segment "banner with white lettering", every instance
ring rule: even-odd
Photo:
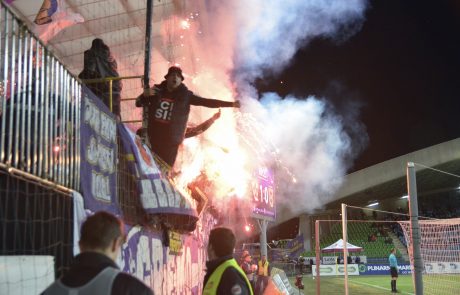
[[[389,275],[390,273],[390,267],[388,264],[384,265],[378,264],[360,264],[359,267],[359,271],[360,275]],[[401,275],[410,274],[412,273],[410,264],[400,264],[402,265],[398,265],[398,273]]]
[[[195,208],[192,204],[194,200],[184,193],[180,192],[160,170],[157,165],[148,147],[144,145],[139,137],[132,131],[122,124],[119,124],[119,133],[123,146],[123,151],[134,156],[131,162],[131,169],[136,176],[141,203],[145,211],[150,214],[171,214],[188,215],[197,219],[197,214]]]
[[[117,196],[116,182],[117,136],[117,123],[115,117],[100,99],[95,96],[87,87],[82,86],[81,128],[81,140],[80,144],[81,148],[81,187],[85,202],[85,208],[89,209],[94,212],[101,210],[109,211],[115,214],[119,214],[119,209],[116,204]]]
[[[126,242],[122,248],[121,254],[117,263],[122,271],[132,274],[152,288],[154,294],[188,294],[195,295],[202,294],[202,285],[206,267],[207,254],[205,246],[208,240],[210,231],[214,226],[216,221],[211,214],[205,213],[200,218],[199,225],[196,230],[188,234],[181,236],[180,255],[171,251],[171,247],[164,247],[164,240],[165,236],[148,228],[137,226],[132,227],[126,224]]]

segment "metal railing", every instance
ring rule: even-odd
[[[139,75],[135,76],[131,76],[115,77],[110,77],[91,79],[81,79],[81,83],[88,85],[94,84],[109,83],[109,86],[107,87],[109,91],[108,96],[108,104],[107,106],[112,113],[113,111],[113,81],[125,80],[134,79],[141,79],[145,76]],[[127,101],[136,100],[136,98],[126,98],[122,99],[119,100],[123,101]],[[98,93],[97,91],[94,92],[97,96],[104,95],[103,93]],[[131,122],[142,122],[142,120],[134,120]]]
[[[26,175],[38,177],[46,182],[72,189],[78,190],[80,181],[80,116],[81,84],[65,68],[63,64],[35,37],[22,21],[15,16],[6,5],[1,1],[0,20],[0,167],[10,171],[19,171]]]

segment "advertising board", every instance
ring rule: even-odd
[[[274,173],[270,168],[266,167],[259,167],[254,174],[252,185],[252,216],[256,218],[272,221],[276,220],[276,206],[275,202],[274,179]]]
[[[345,266],[343,265],[320,265],[320,276],[328,276],[345,275]],[[359,269],[359,265],[355,264],[350,264],[347,266],[348,274],[349,275],[360,275]],[[316,265],[312,265],[312,270],[313,276],[316,276]]]
[[[359,267],[359,271],[360,275],[389,275],[390,273],[390,266],[387,264],[384,265],[380,264],[360,264]],[[410,264],[400,264],[398,270],[399,268],[399,274],[402,275],[410,274],[412,273]]]

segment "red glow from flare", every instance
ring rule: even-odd
[[[245,230],[246,232],[250,232],[251,231],[251,227],[249,225],[245,225]]]

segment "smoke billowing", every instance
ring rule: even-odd
[[[235,47],[235,59],[236,80],[244,84],[269,74],[276,74],[287,66],[298,49],[308,45],[309,41],[316,37],[328,38],[337,40],[341,40],[352,35],[360,30],[367,1],[363,0],[308,0],[286,1],[268,0],[253,0],[251,1],[240,1],[236,18],[238,32]]]
[[[298,182],[293,182],[292,176],[278,169],[277,177],[277,202],[290,208],[291,212],[296,213],[313,210],[328,202],[339,187],[347,170],[367,139],[367,135],[355,136],[361,134],[364,130],[357,117],[358,112],[353,102],[348,108],[346,115],[338,114],[326,98],[288,96],[284,98],[272,93],[261,94],[259,106],[251,104],[264,111],[257,111],[258,119],[264,123],[270,140],[279,150],[280,164],[290,170]],[[340,42],[357,32],[361,27],[366,6],[366,1],[318,1],[254,1],[252,7],[241,11],[238,18],[241,22],[235,57],[235,79],[239,90],[252,96],[256,93],[250,84],[256,79],[277,74],[288,66],[294,55],[301,46],[308,46],[309,41],[315,37],[330,38]],[[343,92],[343,100],[350,99]]]
[[[279,149],[279,162],[276,177],[277,189],[276,193],[277,203],[288,207],[292,213],[308,212],[328,202],[341,184],[344,176],[357,152],[366,141],[367,136],[363,136],[364,140],[356,142],[352,141],[351,132],[346,132],[352,128],[358,128],[359,132],[363,132],[362,126],[357,123],[349,124],[346,117],[339,115],[328,102],[326,98],[305,97],[301,99],[289,96],[282,99],[274,93],[266,93],[261,98],[259,108],[264,109],[264,116],[260,116],[259,121],[263,120],[269,137],[273,144]],[[290,173],[286,173],[285,169],[288,169]]]
[[[273,93],[259,94],[253,85],[255,80],[274,76],[288,66],[296,52],[314,38],[327,38],[338,42],[342,42],[359,31],[364,21],[364,14],[367,4],[367,0],[300,0],[296,1],[262,0],[248,0],[246,1],[203,1],[195,3],[193,9],[201,10],[200,19],[199,37],[189,39],[194,49],[194,56],[199,56],[199,66],[195,62],[192,67],[195,74],[194,85],[200,95],[224,99],[237,96],[243,103],[242,112],[252,114],[264,127],[263,136],[276,147],[277,160],[272,163],[276,168],[277,202],[289,205],[293,214],[313,210],[328,202],[342,182],[347,169],[368,139],[362,124],[358,122],[359,108],[352,102],[342,105],[341,111],[346,110],[346,114],[342,114],[329,102],[327,97],[316,98],[307,94],[303,97],[280,97]],[[217,140],[222,146],[228,147],[225,142],[236,136],[229,131],[221,132],[226,128],[233,128],[234,124],[227,124],[224,111],[222,121],[205,134],[214,141],[222,135],[226,138]],[[203,110],[192,113],[194,118],[203,116]],[[348,97],[344,92],[342,101],[347,101]],[[206,75],[206,82],[200,83]],[[223,86],[226,90],[220,91]],[[292,181],[294,176],[297,182]]]

